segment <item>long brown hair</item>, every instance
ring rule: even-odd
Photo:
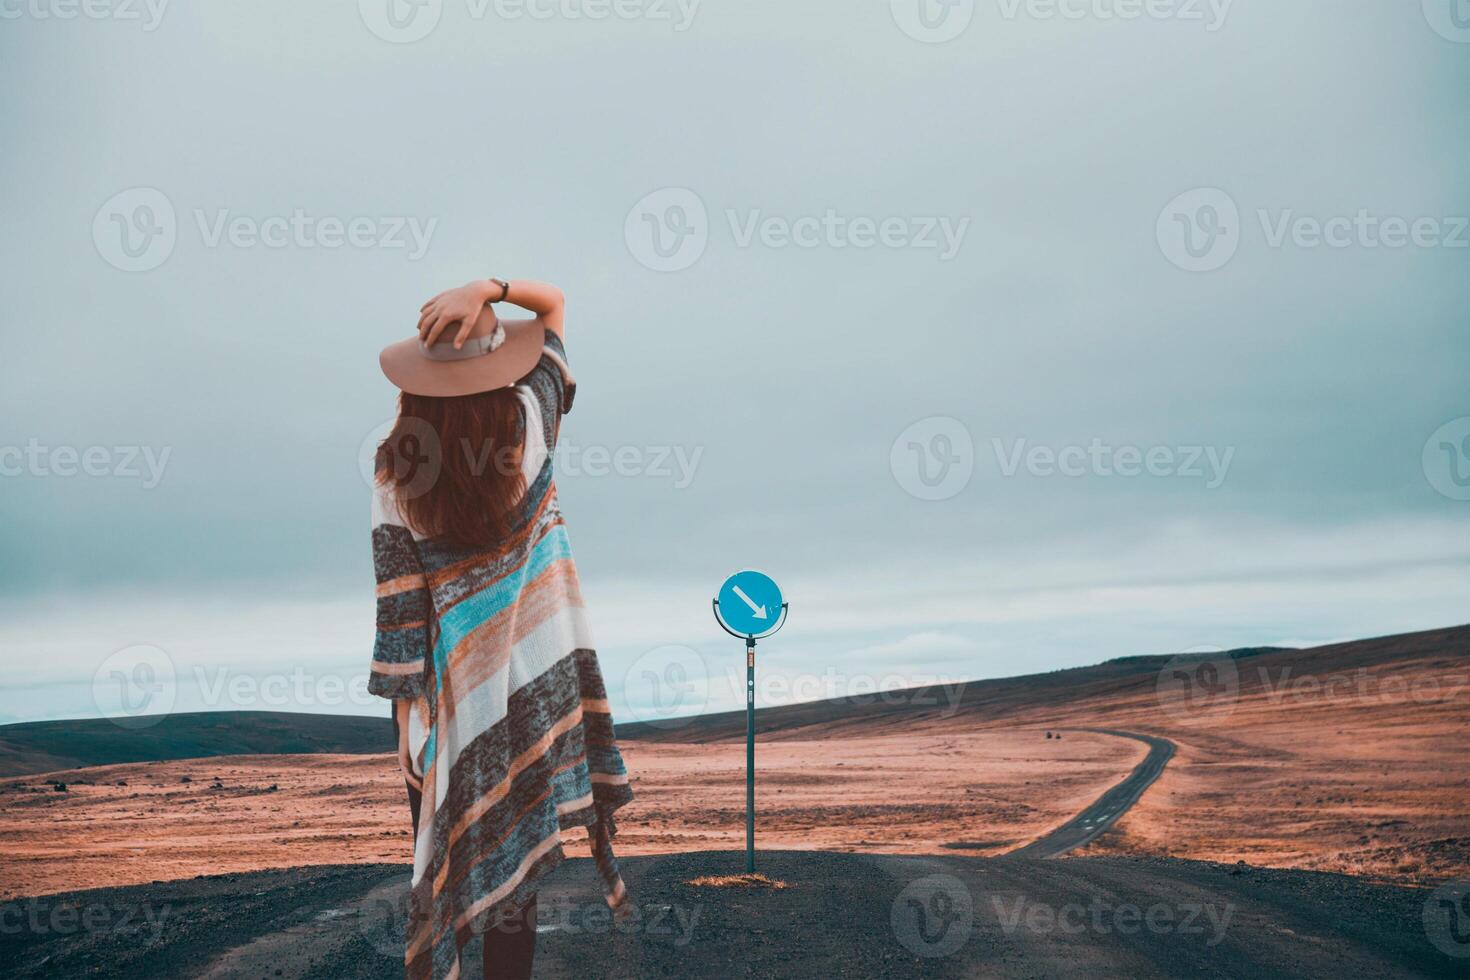
[[[439,538],[461,547],[483,549],[498,544],[509,534],[511,513],[526,490],[520,464],[524,438],[522,413],[514,390],[507,388],[456,397],[434,397],[400,393],[398,420],[376,452],[376,476],[379,484],[392,489],[401,516],[414,531],[427,538]]]

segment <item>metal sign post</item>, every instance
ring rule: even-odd
[[[746,873],[754,873],[755,799],[755,654],[756,640],[774,634],[784,625],[789,607],[776,583],[762,572],[746,570],[731,575],[722,586],[718,597],[711,601],[717,622],[727,633],[746,640],[747,677],[746,694],[747,745],[746,758]]]
[[[755,711],[754,700],[755,656],[755,639],[747,636],[747,676],[746,699],[747,743],[746,750],[746,873],[753,873],[755,869],[754,861],[755,749]]]

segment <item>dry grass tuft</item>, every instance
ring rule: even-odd
[[[787,882],[771,879],[760,873],[747,873],[738,875],[704,876],[690,880],[685,884],[696,887],[784,889],[790,887]]]

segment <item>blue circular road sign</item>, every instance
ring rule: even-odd
[[[753,570],[742,570],[730,576],[720,588],[718,596],[719,615],[731,631],[744,635],[759,637],[773,631],[780,622],[783,602],[781,590],[767,574]]]

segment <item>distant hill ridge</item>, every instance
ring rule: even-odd
[[[1160,666],[1172,661],[1208,660],[1227,657],[1238,660],[1265,654],[1286,652],[1300,649],[1292,647],[1248,647],[1222,651],[1189,652],[1176,654],[1146,655],[1134,655],[1115,658],[1102,662],[1106,664],[1134,664]]]
[[[799,738],[872,734],[921,721],[953,718],[967,726],[1002,723],[1091,726],[1114,716],[1138,724],[1156,711],[1155,692],[1159,669],[1174,655],[1140,655],[1117,658],[1095,665],[1032,675],[917,688],[761,709],[757,713],[757,731]],[[237,755],[290,754],[373,754],[393,752],[392,725],[387,718],[272,712],[203,712],[166,716],[145,727],[124,728],[106,719],[43,721],[0,726],[0,778],[100,765]],[[1257,647],[1197,655],[1202,659],[1224,657],[1251,661],[1254,670],[1287,671],[1296,676],[1414,661],[1470,661],[1470,625],[1300,649]],[[664,722],[618,725],[618,737],[673,742],[705,742],[744,737],[745,721],[742,709]],[[1241,690],[1260,680],[1242,668]]]
[[[394,751],[393,729],[385,710],[383,718],[279,712],[219,711],[174,714],[157,718],[130,719],[128,729],[106,719],[63,720],[21,723],[0,727],[0,777],[30,774],[99,765],[212,757],[226,755],[306,754],[369,754]]]
[[[1096,665],[1023,676],[974,681],[956,685],[928,685],[876,695],[867,694],[761,709],[756,716],[757,733],[780,733],[787,739],[874,735],[917,724],[952,724],[969,731],[988,725],[1135,727],[1129,730],[1147,731],[1158,718],[1160,670],[1174,655],[1142,655],[1116,658]],[[1304,648],[1249,648],[1198,655],[1201,660],[1230,656],[1236,662],[1248,661],[1251,667],[1239,669],[1239,691],[1244,697],[1259,692],[1263,673],[1273,677],[1321,675],[1414,662],[1470,662],[1470,625]],[[744,709],[654,723],[618,725],[618,736],[654,741],[699,743],[744,737]]]

